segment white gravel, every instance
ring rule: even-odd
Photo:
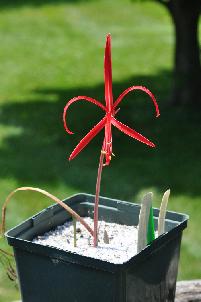
[[[85,228],[77,221],[76,227],[77,231],[77,240],[76,247],[74,247],[74,243],[73,228],[72,221],[69,221],[57,227],[57,228],[46,233],[33,239],[34,243],[45,245],[58,248],[67,251],[79,254],[85,256],[102,260],[112,263],[117,264],[121,264],[128,261],[131,258],[137,253],[137,245],[138,231],[136,226],[132,226],[122,225],[114,223],[110,223],[103,221],[99,221],[99,241],[97,249],[93,247],[93,239]],[[89,218],[84,218],[87,223],[93,228],[93,219]],[[109,238],[109,244],[104,238],[105,229],[107,233]]]

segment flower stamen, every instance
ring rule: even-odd
[[[102,150],[101,149],[101,154],[107,155],[105,154],[107,154],[106,151]]]

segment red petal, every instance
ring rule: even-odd
[[[119,129],[121,131],[127,135],[141,142],[150,146],[151,147],[155,147],[155,145],[150,141],[146,138],[134,130],[120,122],[113,117],[111,121],[113,125]]]
[[[78,96],[76,97],[75,97],[68,101],[68,102],[64,108],[63,115],[63,124],[66,131],[67,132],[70,134],[73,134],[73,132],[69,130],[69,128],[67,126],[66,121],[66,117],[67,111],[70,105],[75,102],[79,100],[82,100],[90,102],[98,106],[105,111],[106,111],[106,110],[105,106],[96,100],[90,97],[84,96]]]
[[[111,36],[109,33],[106,38],[105,52],[104,63],[104,69],[105,87],[105,96],[106,106],[109,111],[111,110],[113,103],[112,84],[112,72],[111,53]]]
[[[104,139],[105,143],[104,150],[106,153],[105,157],[106,161],[105,164],[108,165],[109,165],[111,159],[112,151],[112,138],[111,123],[111,119],[112,119],[111,115],[107,115],[107,120],[105,126],[105,141]]]
[[[127,89],[118,97],[113,106],[113,109],[115,109],[122,100],[126,94],[127,95],[130,92],[134,90],[141,90],[148,94],[151,98],[155,106],[156,113],[156,117],[158,117],[160,114],[157,102],[154,96],[150,90],[145,87],[141,86],[132,86]]]
[[[89,142],[102,130],[105,125],[106,121],[106,117],[104,117],[101,121],[92,128],[84,138],[80,141],[71,154],[69,158],[69,160],[71,160],[76,157]]]

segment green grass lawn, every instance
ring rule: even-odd
[[[173,108],[167,104],[168,93],[171,87],[171,75],[174,41],[173,30],[170,18],[163,7],[153,2],[140,3],[127,0],[71,1],[23,1],[0,1],[0,117],[0,206],[10,192],[18,186],[31,185],[48,190],[59,197],[63,198],[80,191],[94,193],[98,160],[103,134],[99,135],[73,162],[69,163],[67,157],[81,138],[102,116],[102,112],[91,104],[79,104],[72,106],[69,112],[69,125],[77,134],[70,137],[64,132],[61,120],[63,107],[71,97],[79,95],[88,95],[104,101],[103,69],[103,53],[106,33],[111,32],[113,40],[113,86],[116,98],[127,86],[143,84],[156,94],[161,111],[161,117],[155,120],[153,106],[147,95],[140,93],[131,93],[122,104],[118,119],[133,127],[158,144],[156,149],[150,149],[115,130],[113,135],[115,156],[109,168],[104,169],[101,191],[101,195],[137,202],[145,191],[152,190],[155,194],[154,205],[158,207],[163,191],[170,187],[172,192],[168,209],[184,212],[190,215],[189,228],[184,232],[179,273],[179,279],[201,278],[201,238],[200,227],[201,193],[200,183],[201,175],[201,145],[200,138],[201,126],[199,112],[194,108]],[[8,210],[8,228],[14,225],[50,204],[50,201],[36,193],[27,192],[15,194]],[[9,302],[17,299],[20,295],[0,267],[0,302]]]

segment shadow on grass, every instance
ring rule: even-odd
[[[200,140],[201,126],[199,112],[186,107],[175,108],[166,106],[164,99],[169,88],[168,80],[169,76],[168,72],[164,71],[155,76],[140,76],[131,78],[119,83],[114,83],[113,87],[116,97],[129,86],[142,83],[156,94],[162,115],[159,119],[154,119],[154,107],[148,96],[140,92],[130,94],[122,103],[117,118],[121,121],[132,127],[156,143],[157,148],[153,149],[132,139],[113,128],[113,149],[116,156],[112,161],[110,167],[106,167],[103,172],[102,187],[101,194],[119,198],[131,198],[142,189],[149,187],[154,187],[162,192],[169,186],[174,190],[174,194],[181,194],[196,195],[200,194],[200,164],[201,144]],[[78,191],[94,192],[99,154],[103,137],[103,131],[84,149],[76,159],[69,163],[67,158],[77,143],[94,124],[99,121],[103,114],[95,105],[81,102],[71,106],[69,110],[68,121],[69,126],[76,134],[71,136],[64,132],[62,124],[62,113],[65,102],[74,96],[81,95],[91,96],[103,102],[104,88],[102,84],[94,87],[69,89],[41,89],[36,91],[36,100],[19,103],[13,101],[1,107],[1,124],[9,126],[16,126],[18,133],[7,136],[0,149],[0,178],[13,177],[22,185],[36,185],[42,188],[44,184],[53,185],[59,183],[67,184]]]

